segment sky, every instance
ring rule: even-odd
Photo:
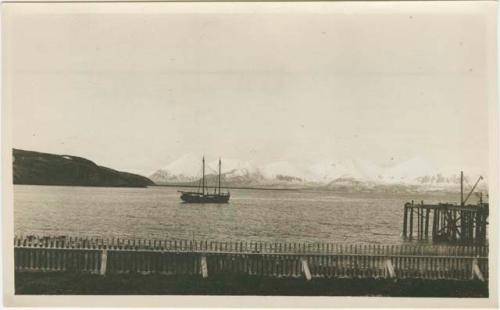
[[[447,168],[472,167],[485,172],[488,160],[488,109],[494,99],[491,83],[495,66],[489,15],[484,13],[492,8],[485,2],[405,3],[341,3],[237,4],[163,3],[123,4],[37,4],[32,6],[8,4],[4,11],[4,97],[11,106],[9,120],[12,130],[12,145],[16,148],[85,157],[108,167],[148,175],[187,153],[265,163],[274,161],[307,162],[359,158],[383,165],[391,165],[417,157]]]

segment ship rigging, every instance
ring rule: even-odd
[[[230,192],[222,192],[221,187],[221,161],[219,158],[218,167],[218,173],[217,186],[214,187],[213,193],[210,193],[209,189],[206,185],[205,168],[205,159],[203,156],[202,163],[202,177],[197,191],[179,191],[181,194],[180,198],[186,203],[228,203],[230,196]]]

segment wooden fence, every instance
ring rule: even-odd
[[[316,277],[373,278],[389,277],[397,278],[448,279],[464,280],[477,278],[484,281],[488,276],[488,246],[377,245],[355,245],[320,243],[265,243],[197,241],[183,240],[138,240],[56,237],[30,237],[15,237],[15,271],[65,271],[94,273],[102,275],[124,273],[195,274],[205,277],[218,274],[241,274],[280,277],[303,277],[309,280]]]

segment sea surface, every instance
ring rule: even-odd
[[[413,200],[431,203],[444,202],[457,202],[459,195],[447,193],[404,194],[335,193],[327,191],[297,190],[231,190],[230,204],[184,204],[179,199],[178,187],[120,188],[14,185],[14,232],[19,235],[88,236],[111,238],[174,239],[238,241],[367,243],[399,244],[403,242],[401,235],[404,203]]]

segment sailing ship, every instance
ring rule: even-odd
[[[219,158],[218,173],[218,183],[211,194],[205,183],[205,159],[203,156],[202,163],[202,179],[200,180],[200,184],[196,192],[184,191],[179,191],[181,194],[180,198],[187,203],[228,203],[230,196],[230,192],[221,192],[221,161]]]

